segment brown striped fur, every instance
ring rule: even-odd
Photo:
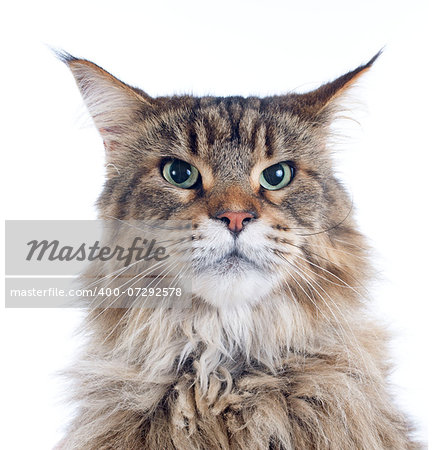
[[[60,449],[256,449],[411,449],[419,447],[411,438],[409,422],[395,406],[387,382],[386,333],[366,309],[366,284],[371,273],[366,242],[355,226],[351,200],[334,175],[329,148],[329,128],[347,89],[369,68],[377,58],[310,93],[260,98],[183,96],[154,98],[121,82],[93,63],[64,55],[107,149],[108,177],[98,204],[101,218],[146,219],[153,217],[193,221],[193,229],[188,236],[197,251],[205,251],[210,232],[206,227],[215,225],[217,214],[222,211],[252,210],[256,217],[241,234],[255,233],[244,246],[266,256],[264,284],[271,273],[276,277],[266,288],[255,288],[256,297],[219,298],[219,280],[192,297],[192,308],[146,309],[90,309],[84,324],[88,342],[76,365],[69,372],[74,384],[73,398],[78,408]],[[171,157],[185,160],[200,170],[201,182],[195,189],[180,189],[168,183],[161,175],[162,162]],[[275,192],[262,189],[258,180],[263,169],[283,160],[293,164],[297,175],[288,186]]]

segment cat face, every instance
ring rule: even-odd
[[[193,279],[193,294],[218,307],[253,304],[291,285],[310,286],[307,269],[318,270],[312,261],[315,254],[323,258],[334,246],[330,241],[335,236],[354,233],[350,216],[351,202],[333,175],[330,156],[326,143],[330,123],[337,104],[336,99],[373,61],[308,94],[262,98],[212,97],[197,98],[186,96],[153,99],[138,89],[129,87],[92,63],[64,56],[73,73],[92,116],[103,138],[107,150],[108,178],[98,204],[103,218],[148,220],[155,219],[186,221],[193,225],[180,245],[188,247],[187,256],[178,267]],[[319,267],[332,273],[325,261],[318,260]],[[314,253],[313,245],[321,247]]]

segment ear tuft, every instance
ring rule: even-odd
[[[334,100],[335,100],[342,95],[365,73],[370,69],[373,64],[382,53],[383,48],[366,63],[330,82],[309,93],[304,95],[306,104],[311,113],[319,116],[326,112],[326,108],[333,104]]]
[[[59,60],[64,63],[68,65],[70,61],[72,61],[78,59],[69,53],[64,50],[60,49],[56,49],[52,47],[50,47],[50,49]]]
[[[90,61],[76,58],[65,51],[55,51],[56,56],[69,67],[74,77],[88,110],[108,149],[114,148],[122,135],[133,126],[140,116],[141,112],[149,105],[149,98],[143,92],[124,83],[99,66]]]
[[[336,100],[344,94],[363,74],[367,72],[384,50],[382,49],[366,63],[330,82],[329,82],[310,92],[303,94],[292,94],[282,97],[279,101],[281,107],[291,111],[299,116],[311,121],[315,124],[325,124],[330,122],[335,111]]]
[[[367,63],[360,66],[355,69],[324,85],[307,95],[314,107],[318,109],[318,112],[321,112],[323,108],[335,99],[340,96],[349,88],[365,73],[370,69],[373,64],[382,53],[383,49],[380,49],[378,53],[371,58]]]

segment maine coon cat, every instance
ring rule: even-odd
[[[378,57],[309,93],[256,98],[178,96],[155,98],[122,82],[93,63],[64,54],[62,58],[74,76],[87,107],[103,139],[106,151],[107,179],[98,203],[100,218],[122,221],[156,219],[191,223],[191,227],[171,234],[171,252],[191,251],[186,259],[169,269],[179,279],[179,266],[193,278],[186,305],[108,308],[92,303],[84,320],[87,343],[79,360],[70,371],[77,411],[60,449],[342,449],[416,449],[407,419],[395,408],[386,379],[389,368],[385,352],[386,332],[368,312],[366,285],[371,272],[366,242],[355,226],[351,200],[333,172],[329,143],[331,125],[348,90]]]

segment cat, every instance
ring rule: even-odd
[[[191,224],[180,230],[172,227],[169,241],[173,252],[190,251],[180,265],[193,279],[184,298],[165,307],[108,307],[91,302],[83,328],[88,340],[77,363],[69,370],[77,412],[58,449],[342,449],[418,449],[409,420],[396,407],[388,385],[387,334],[367,309],[367,284],[372,275],[368,245],[354,223],[351,198],[334,175],[329,142],[331,125],[350,89],[373,64],[380,53],[365,64],[308,93],[261,97],[195,97],[189,95],[153,98],[141,90],[125,84],[94,63],[63,53],[58,55],[71,70],[89,112],[103,140],[106,152],[107,179],[97,204],[101,219],[121,222],[159,220]],[[95,277],[101,284],[107,274],[97,275],[98,265]],[[172,267],[177,279],[181,277],[178,268]]]

